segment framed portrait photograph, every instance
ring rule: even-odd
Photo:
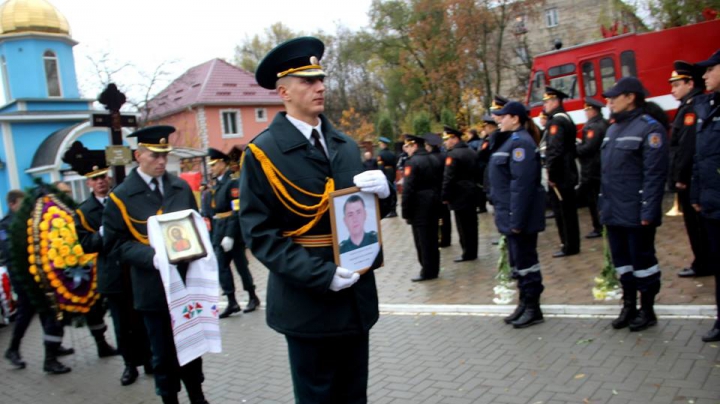
[[[156,217],[162,231],[169,262],[171,264],[176,264],[181,262],[193,260],[207,256],[207,252],[202,242],[191,213],[189,211],[187,215],[179,218],[176,216],[169,218],[165,215],[160,215]]]
[[[379,202],[376,194],[361,192],[357,186],[330,193],[330,208],[335,262],[338,266],[355,271],[362,274],[370,270],[383,266],[383,258]]]

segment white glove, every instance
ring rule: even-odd
[[[360,276],[359,274],[353,271],[341,267],[337,267],[337,268],[329,288],[331,290],[336,292],[341,290],[352,286],[359,280]]]
[[[156,270],[159,270],[160,268],[160,264],[159,259],[156,253],[153,258],[153,265]]]
[[[104,235],[103,226],[100,226],[99,230],[98,231],[101,237],[105,236]]]
[[[228,252],[233,248],[234,243],[234,239],[226,236],[221,241],[221,246],[223,250],[223,251]]]
[[[390,195],[390,191],[387,179],[381,170],[369,170],[354,176],[353,180],[354,184],[364,192],[373,193],[377,194],[380,199],[386,198]]]

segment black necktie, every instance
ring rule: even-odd
[[[154,188],[153,191],[158,197],[162,202],[163,199],[163,195],[160,189],[160,187],[159,182],[157,178],[152,178],[151,183],[154,184]]]
[[[320,140],[320,136],[317,130],[313,129],[311,133],[311,136],[313,140],[314,147],[318,149],[323,155],[327,157],[327,155],[325,149],[322,144]]]

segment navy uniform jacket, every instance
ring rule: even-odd
[[[459,142],[454,148],[448,151],[444,171],[444,177],[441,194],[441,201],[449,203],[450,210],[460,210],[475,207],[477,200],[476,194],[480,191],[477,186],[478,178],[478,172],[477,153],[471,149],[463,142]]]
[[[231,173],[228,169],[221,178],[216,179],[215,191],[213,195],[214,205],[214,215],[222,215],[230,213],[227,217],[213,219],[212,245],[216,247],[219,247],[223,238],[228,237],[233,238],[235,243],[242,243],[242,239],[239,227],[239,220],[236,212],[239,208],[238,202],[239,192],[238,181],[231,177]],[[233,209],[233,203],[238,207]]]
[[[153,263],[154,249],[138,240],[130,231],[118,205],[110,198],[106,206],[102,221],[104,229],[103,242],[106,250],[116,255],[121,265],[130,265],[134,306],[136,310],[153,311],[163,311],[168,309],[161,278]],[[128,220],[147,221],[148,217],[155,215],[162,209],[163,214],[189,209],[197,210],[196,200],[187,182],[167,172],[162,177],[164,196],[162,201],[150,189],[148,185],[139,175],[136,167],[127,177],[123,183],[115,188],[112,193],[122,202],[129,216]],[[147,236],[146,223],[129,222],[143,236]]]
[[[696,143],[696,128],[697,118],[694,108],[694,99],[702,94],[702,90],[694,89],[681,100],[672,127],[670,148],[672,159],[670,175],[671,188],[675,188],[675,183],[679,182],[688,185],[691,183]]]
[[[440,211],[440,188],[443,172],[443,166],[440,160],[429,153],[424,148],[420,148],[405,163],[402,197],[402,218],[407,220],[413,225],[419,226],[426,225],[431,221],[437,222]]]
[[[574,123],[561,106],[548,114],[547,131],[546,165],[549,181],[555,183],[557,187],[565,189],[573,187],[578,184],[578,175],[577,166],[575,161],[576,155],[575,149],[576,137],[576,128]]]
[[[601,162],[602,166],[601,189],[598,203],[601,222],[606,225],[629,227],[640,227],[642,220],[650,221],[653,226],[660,226],[662,217],[661,204],[668,172],[669,160],[669,150],[666,131],[659,123],[640,109],[615,115],[615,123],[609,127],[601,148]]]
[[[377,159],[378,168],[383,171],[387,178],[391,182],[395,182],[395,173],[397,161],[397,157],[393,152],[388,149],[384,149],[379,152]]]
[[[0,221],[0,265],[10,267],[11,257],[10,227],[14,218],[14,212],[8,210],[8,212]]]
[[[512,134],[508,132],[496,134],[496,142],[489,161],[488,167],[491,190],[491,197],[495,211],[495,222],[499,232],[506,235],[511,234],[513,229],[519,230],[524,234],[538,233],[545,229],[545,191],[541,184],[541,165],[538,147],[526,129],[522,128]]]
[[[582,142],[576,146],[576,150],[581,166],[581,182],[586,183],[590,180],[600,180],[601,172],[600,149],[608,127],[608,123],[604,118],[600,114],[590,119],[584,126],[582,132]]]
[[[268,325],[278,332],[295,337],[326,337],[366,333],[379,320],[378,299],[374,272],[370,271],[362,275],[357,283],[349,288],[336,292],[329,289],[336,267],[332,247],[305,247],[282,235],[286,231],[293,231],[307,224],[311,219],[294,214],[277,198],[257,158],[248,146],[245,153],[240,183],[240,221],[244,238],[253,255],[269,269],[266,316]],[[322,127],[329,153],[329,159],[312,145],[281,111],[268,128],[252,141],[287,179],[302,189],[317,194],[323,194],[328,177],[334,179],[336,191],[354,186],[353,177],[363,171],[359,148],[355,142],[345,134],[335,130],[325,117],[321,115]],[[331,234],[330,212],[326,213],[304,236]],[[305,205],[316,205],[319,198],[304,195],[288,184],[282,183],[294,199]]]
[[[74,216],[75,227],[79,242],[85,253],[98,253],[97,260],[97,282],[98,292],[102,294],[115,293],[123,293],[123,280],[122,271],[116,256],[112,256],[105,251],[103,247],[103,239],[99,232],[102,222],[104,207],[92,193],[78,208]]]
[[[720,220],[720,93],[715,92],[696,98],[695,112],[697,113],[696,140],[696,151],[691,190],[691,203],[700,205],[702,209],[702,215],[711,219]]]

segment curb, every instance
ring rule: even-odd
[[[380,312],[387,315],[465,315],[488,316],[498,316],[510,314],[515,310],[515,305],[445,305],[439,304],[435,305],[421,304],[380,304]],[[616,317],[619,313],[620,309],[619,305],[541,305],[544,316],[587,318],[595,317]],[[706,318],[715,319],[717,308],[712,305],[655,305],[655,312],[659,317],[672,318]]]

